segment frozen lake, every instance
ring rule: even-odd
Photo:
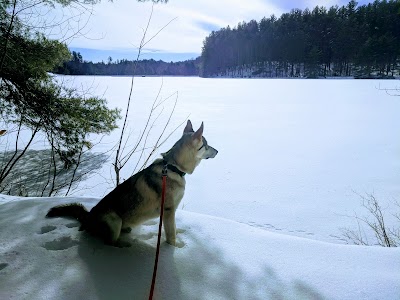
[[[134,80],[132,106],[129,116],[130,137],[127,146],[134,144],[144,126],[152,103],[160,91],[160,100],[173,95],[160,106],[155,116],[164,108],[160,118],[156,122],[148,143],[150,146],[158,136],[178,94],[178,101],[167,133],[189,117],[196,129],[204,120],[205,128],[204,134],[210,145],[219,150],[217,158],[203,162],[192,175],[188,176],[186,193],[181,205],[182,209],[230,219],[274,231],[328,241],[339,242],[340,226],[354,227],[357,223],[345,215],[364,214],[359,194],[372,193],[383,203],[385,208],[390,209],[389,201],[399,200],[400,190],[400,97],[389,96],[383,89],[399,87],[399,81],[355,80],[247,79],[205,79],[193,77],[139,77]],[[131,79],[126,77],[64,77],[72,84],[107,98],[110,106],[124,109],[129,93]],[[95,175],[88,179],[74,195],[101,197],[111,189],[112,166],[110,161]],[[98,152],[108,151],[117,142],[120,132],[118,128],[93,149]],[[161,147],[161,152],[167,151],[180,136],[183,126]],[[124,178],[129,177],[139,157],[138,153],[124,171]]]

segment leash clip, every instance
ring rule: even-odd
[[[163,167],[162,172],[162,176],[167,176],[167,169],[168,165],[166,164],[164,164]]]

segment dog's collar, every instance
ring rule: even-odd
[[[178,174],[179,176],[183,177],[187,174],[184,172],[183,172],[180,170],[174,165],[170,164],[165,160],[163,160],[163,164],[165,168],[166,167],[169,170]]]

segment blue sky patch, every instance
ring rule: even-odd
[[[215,24],[209,22],[201,21],[196,21],[195,24],[198,27],[208,32],[215,31],[216,31],[222,28],[221,27]]]
[[[81,53],[84,61],[100,62],[102,61],[107,62],[110,56],[114,62],[118,59],[119,60],[126,59],[132,61],[137,59],[137,53],[136,49],[126,49],[100,50],[85,48],[79,48],[71,47],[69,51],[75,51]],[[183,53],[161,52],[151,51],[149,52],[143,51],[141,55],[140,59],[147,59],[162,60],[166,62],[174,61],[173,62],[188,60],[197,58],[201,53]]]

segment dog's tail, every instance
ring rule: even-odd
[[[72,218],[78,220],[81,224],[85,223],[86,220],[89,214],[89,213],[83,205],[79,203],[71,203],[69,204],[56,206],[51,208],[48,212],[46,216],[50,218],[55,217],[61,217]]]

